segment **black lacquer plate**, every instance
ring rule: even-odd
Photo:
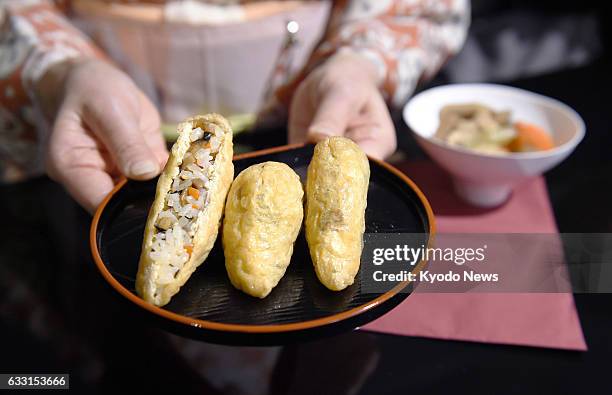
[[[95,215],[91,230],[91,249],[97,266],[111,286],[133,302],[136,310],[157,325],[173,332],[210,342],[255,345],[281,344],[351,330],[373,320],[389,311],[409,295],[411,283],[391,283],[377,293],[362,293],[360,273],[353,285],[340,292],[329,291],[316,279],[303,231],[299,234],[288,270],[276,288],[264,299],[253,298],[233,288],[226,274],[220,236],[211,254],[169,304],[161,308],[146,303],[135,294],[134,285],[146,217],[155,193],[156,180],[145,182],[124,181],[118,185],[102,204]],[[366,215],[366,233],[423,233],[423,242],[427,243],[434,231],[433,216],[428,203],[416,186],[404,175],[387,164],[370,159],[371,174]],[[287,162],[305,181],[307,167],[313,154],[313,145],[281,147],[237,156],[234,161],[236,175],[248,166],[265,161]],[[421,270],[423,263],[413,270]]]

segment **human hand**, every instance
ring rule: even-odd
[[[152,178],[159,174],[167,158],[168,154],[160,129],[160,118],[156,109],[148,99],[124,73],[106,62],[95,60],[84,60],[62,65],[46,73],[36,91],[43,109],[54,121],[46,152],[46,169],[49,176],[63,185],[76,201],[88,211],[93,212],[102,199],[108,194],[121,174],[133,179],[144,180]]]
[[[353,139],[367,154],[383,160],[396,150],[396,139],[395,130],[386,105],[377,87],[375,66],[361,55],[340,53],[335,55],[310,73],[306,79],[300,84],[291,103],[289,117],[289,142],[294,143],[307,141],[316,142],[330,136],[342,136]]]

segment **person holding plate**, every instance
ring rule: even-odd
[[[299,1],[137,1],[2,1],[0,20],[0,178],[6,182],[17,181],[44,172],[63,185],[79,204],[91,213],[121,175],[140,180],[158,176],[168,154],[159,128],[197,113],[214,112],[245,119],[272,107],[287,121],[289,142],[316,141],[330,135],[343,135],[356,141],[367,154],[383,159],[395,151],[396,138],[388,107],[404,103],[420,80],[430,78],[463,43],[469,21],[469,3],[464,0],[439,1],[361,0],[325,2]]]

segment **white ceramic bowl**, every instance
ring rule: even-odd
[[[554,99],[524,90],[507,86],[491,84],[455,84],[432,88],[416,95],[408,102],[403,111],[404,120],[415,134],[418,143],[429,155],[432,159],[451,174],[457,194],[472,205],[483,207],[494,207],[504,202],[510,195],[514,186],[531,177],[539,175],[552,168],[566,158],[584,137],[585,127],[583,120],[573,109]],[[497,110],[511,110],[513,121],[524,121],[540,126],[551,134],[556,145],[553,150],[493,155],[479,153],[463,148],[451,146],[433,137],[438,127],[440,109],[449,104],[475,103],[481,103]]]

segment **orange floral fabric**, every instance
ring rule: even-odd
[[[102,56],[88,38],[70,24],[53,3],[28,1],[10,2],[0,10],[0,180],[7,182],[17,181],[43,172],[43,145],[46,140],[46,125],[38,111],[32,92],[33,85],[37,82],[49,67],[64,60],[81,56]]]
[[[312,63],[318,63],[322,59],[340,50],[350,50],[359,52],[370,59],[377,65],[380,77],[381,89],[387,101],[396,106],[403,104],[408,98],[420,80],[432,77],[447,58],[458,51],[465,40],[469,19],[469,2],[465,0],[352,0],[337,2],[334,7],[325,39],[314,53]]]

